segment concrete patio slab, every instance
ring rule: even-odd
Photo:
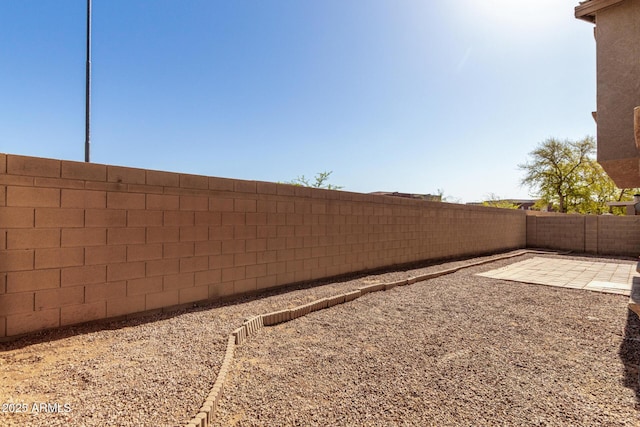
[[[501,268],[478,274],[480,276],[513,281],[551,286],[590,290],[599,292],[621,294],[631,296],[634,282],[640,284],[640,274],[636,272],[636,264],[625,264],[609,262],[599,262],[565,259],[536,257]]]

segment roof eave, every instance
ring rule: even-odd
[[[605,8],[613,6],[620,3],[625,0],[589,0],[582,3],[575,7],[575,16],[576,18],[584,20],[588,22],[595,23],[596,17],[596,13],[601,10]]]

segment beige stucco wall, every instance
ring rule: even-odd
[[[635,144],[633,107],[640,106],[640,0],[626,0],[613,6],[599,10],[596,14],[597,76],[597,130],[598,160],[620,188],[640,187],[640,156]]]

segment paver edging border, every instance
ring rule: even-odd
[[[319,299],[303,305],[259,315],[246,319],[240,327],[235,330],[228,336],[227,347],[222,365],[211,390],[208,396],[196,415],[187,423],[185,427],[206,427],[210,426],[223,394],[224,384],[232,363],[236,346],[243,344],[246,340],[267,326],[272,326],[293,320],[319,310],[325,309],[343,303],[352,301],[368,293],[389,290],[399,286],[405,286],[444,275],[455,273],[459,270],[528,254],[559,254],[555,251],[521,250],[514,252],[500,255],[479,261],[471,262],[466,264],[389,283],[378,283],[365,286],[358,289],[333,296]]]
[[[635,313],[640,317],[640,286],[632,286],[628,305],[629,309]],[[636,271],[640,273],[640,260],[636,266]]]

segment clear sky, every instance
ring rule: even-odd
[[[595,45],[592,25],[573,18],[576,0],[93,0],[92,162],[207,175],[279,182],[332,170],[331,182],[354,192],[393,191],[434,194],[440,188],[448,196],[463,202],[481,201],[491,192],[504,198],[528,198],[530,192],[518,184],[523,175],[517,166],[537,144],[549,137],[576,139],[596,133],[591,111],[595,110]],[[84,161],[84,116],[86,0],[0,0],[0,152]]]

